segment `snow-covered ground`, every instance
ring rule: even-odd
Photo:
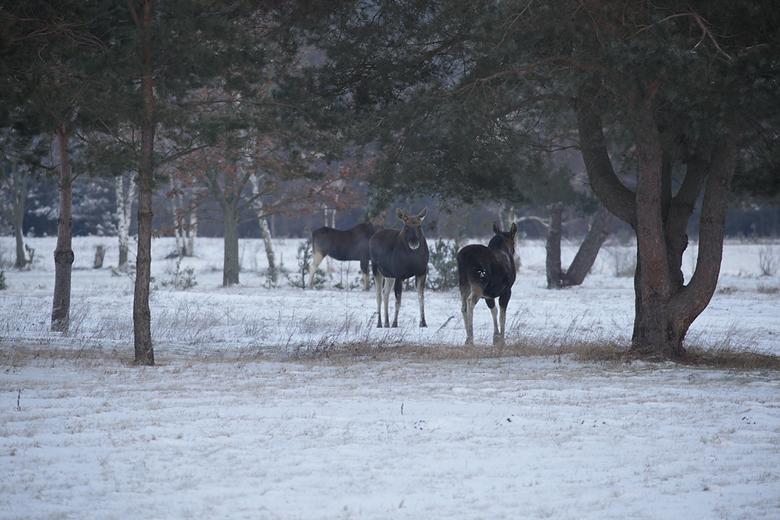
[[[446,356],[464,340],[457,292],[426,293],[427,330],[418,328],[416,294],[405,293],[398,329],[376,329],[374,292],[336,290],[332,284],[358,282],[357,266],[332,262],[332,279],[322,291],[264,287],[264,257],[260,240],[242,240],[241,286],[221,289],[221,239],[198,239],[197,256],[182,263],[194,269],[197,287],[184,292],[163,287],[176,263],[164,258],[174,244],[167,238],[154,240],[152,316],[157,368],[132,368],[132,279],[91,268],[94,246],[107,245],[106,266],[116,263],[115,238],[75,238],[71,331],[66,335],[48,332],[53,282],[53,239],[29,239],[37,260],[31,271],[6,270],[7,288],[0,297],[0,518],[155,518],[186,517],[305,518],[779,518],[780,514],[780,387],[776,372],[711,370],[670,365],[584,363],[554,356],[556,343],[583,339],[625,342],[631,331],[633,295],[631,278],[615,276],[616,264],[630,257],[630,246],[605,249],[584,286],[562,291],[544,290],[544,244],[524,241],[520,246],[522,265],[509,309],[507,341],[530,339],[550,347],[550,356],[493,358],[476,351],[468,356]],[[689,341],[706,347],[733,346],[780,354],[780,277],[759,277],[759,251],[767,245],[728,242],[718,292],[690,332]],[[437,354],[306,356],[348,343],[431,346]],[[476,342],[487,345],[493,332],[489,312],[482,304],[475,314]],[[294,269],[298,240],[277,240],[284,268]],[[0,248],[7,262],[13,250],[11,238],[3,237]],[[564,247],[564,265],[575,249]]]

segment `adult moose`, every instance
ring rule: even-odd
[[[516,227],[514,222],[508,232],[502,232],[497,224],[492,225],[495,235],[486,247],[482,245],[469,245],[462,248],[457,255],[457,264],[462,304],[462,312],[467,335],[466,344],[473,345],[473,310],[480,298],[484,298],[492,314],[494,328],[493,345],[504,346],[506,319],[506,309],[511,297],[511,290],[516,278],[516,267],[514,262]],[[500,330],[496,315],[495,298],[499,298],[500,316]]]
[[[388,309],[390,289],[394,288],[396,298],[395,313],[392,327],[396,327],[401,301],[403,280],[415,275],[420,311],[420,327],[427,327],[424,311],[424,291],[429,255],[427,244],[421,226],[427,212],[427,207],[417,215],[410,215],[397,208],[397,216],[403,223],[402,230],[382,230],[373,235],[369,242],[370,257],[375,278],[378,315],[378,327],[382,328],[382,300],[384,300],[384,327],[390,327]]]
[[[312,238],[313,259],[309,268],[309,280],[308,285],[311,289],[314,285],[314,276],[318,267],[325,257],[329,256],[337,260],[343,261],[356,260],[360,262],[360,268],[363,275],[364,290],[369,290],[369,240],[376,231],[372,223],[366,222],[357,225],[347,230],[340,230],[328,227],[322,227],[313,231]]]

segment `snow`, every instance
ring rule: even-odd
[[[468,357],[448,357],[445,353],[465,340],[457,291],[426,294],[427,329],[419,329],[416,294],[405,292],[397,329],[376,329],[374,292],[263,287],[264,256],[261,240],[242,240],[242,285],[221,289],[221,239],[197,239],[196,257],[182,262],[195,270],[198,286],[185,292],[161,287],[176,261],[163,259],[173,248],[173,238],[154,239],[152,322],[158,367],[132,368],[132,280],[91,266],[95,245],[107,245],[106,266],[117,263],[116,237],[75,237],[71,330],[66,336],[48,331],[53,281],[53,238],[28,239],[37,256],[32,271],[5,270],[8,287],[0,296],[0,518],[175,518],[198,517],[269,518],[779,518],[780,510],[780,384],[774,372],[718,370],[643,363],[623,364],[585,363],[554,355],[556,343],[575,340],[627,341],[631,331],[633,302],[632,279],[614,276],[614,255],[602,254],[584,286],[555,292],[544,289],[544,245],[533,241],[520,244],[522,263],[508,314],[508,342],[531,338],[550,346],[550,357],[494,357],[487,348],[493,331],[489,311],[481,304],[475,313],[476,350]],[[690,332],[690,341],[707,347],[727,345],[780,354],[780,277],[759,277],[758,244],[728,242],[718,292]],[[326,352],[348,342],[382,346],[415,344],[437,349],[437,356],[399,350],[398,356],[329,356]],[[275,240],[277,256],[288,270],[294,266],[298,240]],[[359,280],[357,265],[332,262],[332,282]],[[6,260],[13,249],[12,238],[2,237],[0,245]],[[572,258],[574,247],[564,247],[564,265]],[[617,255],[631,246],[612,246]]]

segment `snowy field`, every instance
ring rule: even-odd
[[[164,258],[173,248],[172,238],[153,241],[152,327],[158,367],[132,368],[132,279],[91,268],[95,245],[107,246],[106,266],[116,264],[115,238],[76,237],[70,333],[64,335],[48,332],[53,282],[53,238],[29,239],[37,258],[31,271],[6,270],[7,288],[0,297],[0,518],[627,518],[780,518],[780,383],[776,372],[719,370],[660,364],[584,363],[555,353],[560,344],[581,340],[625,343],[630,336],[633,313],[632,278],[615,276],[632,255],[629,245],[605,248],[584,286],[560,291],[545,290],[544,243],[522,242],[519,249],[522,265],[509,307],[507,341],[549,345],[550,356],[493,357],[491,316],[482,303],[475,313],[476,349],[465,353],[460,347],[465,338],[457,291],[426,294],[427,329],[417,328],[418,311],[415,292],[405,293],[398,329],[375,329],[375,293],[333,288],[358,283],[357,265],[332,262],[326,288],[314,291],[264,286],[265,259],[260,240],[241,240],[241,286],[221,289],[221,239],[198,239],[195,257],[181,264],[194,270],[197,285],[186,292],[165,287],[177,262]],[[780,276],[760,276],[759,253],[780,245],[728,242],[718,292],[690,331],[689,342],[707,348],[731,347],[780,354]],[[277,255],[287,270],[295,269],[298,240],[277,240]],[[0,247],[5,262],[12,258],[13,239],[2,237]],[[363,345],[355,355],[343,355],[344,345]],[[564,266],[575,250],[564,247]],[[683,262],[689,275],[692,257]]]

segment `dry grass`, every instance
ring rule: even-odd
[[[459,360],[471,360],[491,358],[551,357],[558,361],[563,356],[569,356],[578,361],[597,361],[618,362],[623,361],[626,349],[615,343],[603,342],[579,342],[552,344],[539,340],[524,339],[502,346],[456,346],[448,344],[424,344],[368,342],[353,342],[338,344],[316,345],[311,348],[297,348],[288,358],[292,360],[327,360],[337,362],[364,361],[383,361],[400,359],[422,361]]]
[[[179,355],[172,359],[194,362],[223,363],[271,361],[284,362],[322,362],[348,365],[355,362],[392,361],[404,360],[421,362],[444,361],[470,361],[483,359],[544,357],[560,363],[562,358],[588,363],[629,364],[635,361],[660,362],[666,361],[643,357],[620,343],[605,341],[581,341],[559,342],[554,345],[542,340],[525,339],[502,346],[456,346],[448,344],[424,344],[364,341],[339,343],[326,338],[322,341],[300,346],[284,354],[275,349],[249,347],[206,351],[196,355]],[[11,345],[0,349],[0,366],[13,367],[34,363],[55,364],[62,361],[72,362],[85,367],[103,367],[132,366],[132,346],[124,350],[87,347],[76,349],[61,348],[51,345]],[[780,356],[752,351],[746,348],[722,345],[714,347],[689,346],[683,359],[674,360],[681,366],[696,366],[723,369],[752,370],[780,370]],[[158,356],[158,364],[164,366],[172,360],[166,355]]]
[[[761,294],[765,294],[774,295],[780,293],[780,286],[774,286],[763,284],[758,284],[757,288],[757,292]]]
[[[744,349],[726,347],[711,349],[706,349],[699,347],[691,347],[687,349],[686,356],[680,362],[687,365],[703,366],[715,368],[746,370],[780,370],[780,356],[755,352]]]

